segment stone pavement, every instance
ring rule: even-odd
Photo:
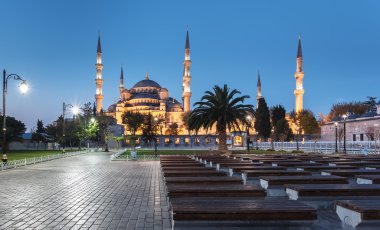
[[[171,229],[170,217],[160,170],[159,162],[143,162],[109,161],[109,155],[103,152],[97,152],[45,162],[40,164],[0,172],[0,229]]]

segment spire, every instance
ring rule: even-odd
[[[299,35],[298,47],[297,58],[302,58],[302,54],[301,41],[301,35]]]
[[[101,48],[100,36],[100,32],[98,35],[98,42],[97,49],[97,53],[102,53]]]
[[[121,67],[121,69],[120,80],[124,80],[123,69],[123,67]]]
[[[145,80],[149,80],[149,75],[147,70],[146,73]]]
[[[187,29],[186,40],[185,49],[190,49],[189,35],[188,30]]]
[[[260,87],[261,89],[261,85],[260,74],[258,70],[258,76],[257,87],[259,88]]]

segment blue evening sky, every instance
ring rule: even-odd
[[[247,103],[255,104],[257,73],[260,69],[263,95],[270,106],[282,103],[288,111],[294,108],[295,71],[298,33],[301,33],[305,72],[304,85],[305,90],[304,105],[315,113],[328,113],[332,103],[355,100],[365,100],[366,96],[379,96],[380,74],[380,1],[372,0],[299,1],[201,0],[184,1],[180,0],[121,0],[117,1],[95,0],[5,0],[1,2],[0,26],[0,68],[23,76],[30,84],[31,88],[27,95],[20,95],[17,89],[18,81],[8,82],[7,114],[15,117],[25,123],[29,129],[36,126],[37,119],[42,119],[46,125],[55,120],[62,112],[62,102],[77,104],[94,101],[96,48],[98,30],[101,34],[104,70],[104,107],[106,108],[118,98],[120,66],[124,66],[125,84],[128,89],[144,77],[147,69],[151,79],[169,89],[170,95],[180,100],[182,79],[186,25],[189,25],[192,66],[192,104],[200,99],[204,91],[211,89],[213,85],[227,84],[252,97]]]

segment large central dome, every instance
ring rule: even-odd
[[[143,79],[145,80],[142,80],[136,83],[132,88],[148,87],[162,88],[161,87],[157,82],[156,82],[152,80],[148,79]]]

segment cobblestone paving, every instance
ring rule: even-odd
[[[158,162],[110,162],[109,155],[102,153],[90,153],[82,155],[52,161],[30,166],[0,172],[0,229],[171,229],[170,218],[160,170]]]

